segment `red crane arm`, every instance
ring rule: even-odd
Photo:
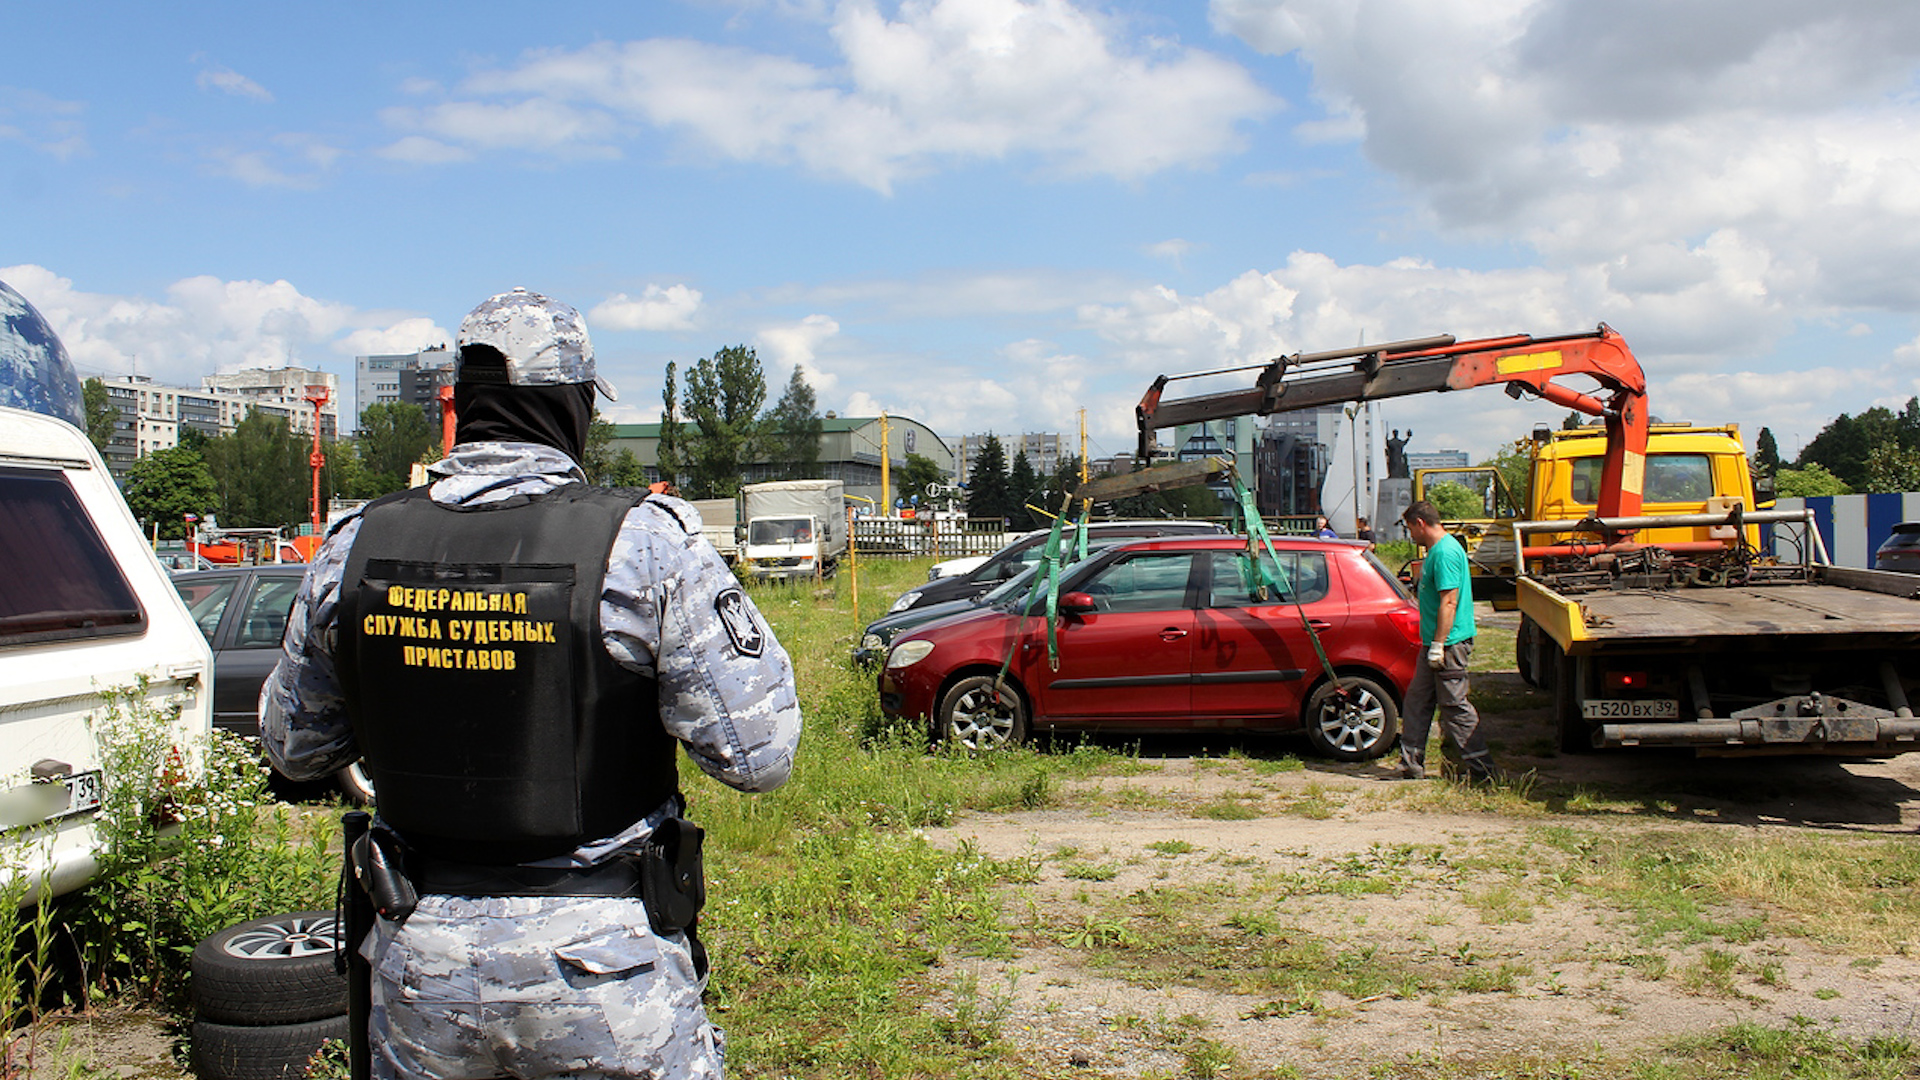
[[[1137,407],[1141,462],[1148,459],[1155,429],[1239,415],[1266,415],[1324,405],[1505,384],[1510,396],[1533,395],[1603,420],[1608,434],[1597,511],[1599,517],[1637,517],[1641,509],[1649,422],[1644,372],[1621,336],[1603,324],[1596,331],[1543,338],[1519,335],[1460,342],[1445,336],[1278,358],[1265,365],[1253,388],[1163,401],[1165,385],[1174,380],[1221,374],[1211,371],[1157,378]],[[1605,400],[1563,385],[1560,378],[1583,374],[1600,384]]]

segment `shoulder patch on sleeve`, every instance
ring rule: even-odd
[[[764,653],[766,637],[753,609],[740,589],[731,587],[721,592],[715,599],[715,610],[736,652],[749,657],[758,658]]]

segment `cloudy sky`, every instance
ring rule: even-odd
[[[775,394],[797,364],[828,410],[906,414],[944,432],[1076,431],[1084,407],[1096,455],[1132,446],[1132,405],[1153,377],[1371,341],[1618,328],[1644,363],[1660,417],[1771,426],[1790,455],[1834,415],[1920,394],[1920,5],[1907,0],[1147,0],[711,0],[431,6],[81,3],[15,9],[0,47],[0,274],[55,324],[83,373],[140,373],[193,386],[209,370],[297,363],[351,376],[353,355],[443,343],[476,301],[522,284],[586,311],[604,372],[622,391],[614,420],[657,420],[663,369],[741,342],[757,349]],[[1479,456],[1564,411],[1485,390],[1386,402],[1386,423],[1415,429],[1414,450],[1463,448]]]

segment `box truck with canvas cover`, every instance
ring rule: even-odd
[[[838,480],[796,480],[746,485],[742,490],[747,535],[742,557],[750,575],[757,580],[787,580],[830,576],[847,550],[848,538],[843,481]]]

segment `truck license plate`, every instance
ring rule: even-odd
[[[1583,718],[1598,720],[1634,719],[1677,719],[1679,714],[1677,699],[1602,699],[1582,701]]]
[[[67,807],[56,816],[67,816],[97,809],[101,803],[103,791],[102,772],[90,771],[73,775],[65,781],[69,797]]]

